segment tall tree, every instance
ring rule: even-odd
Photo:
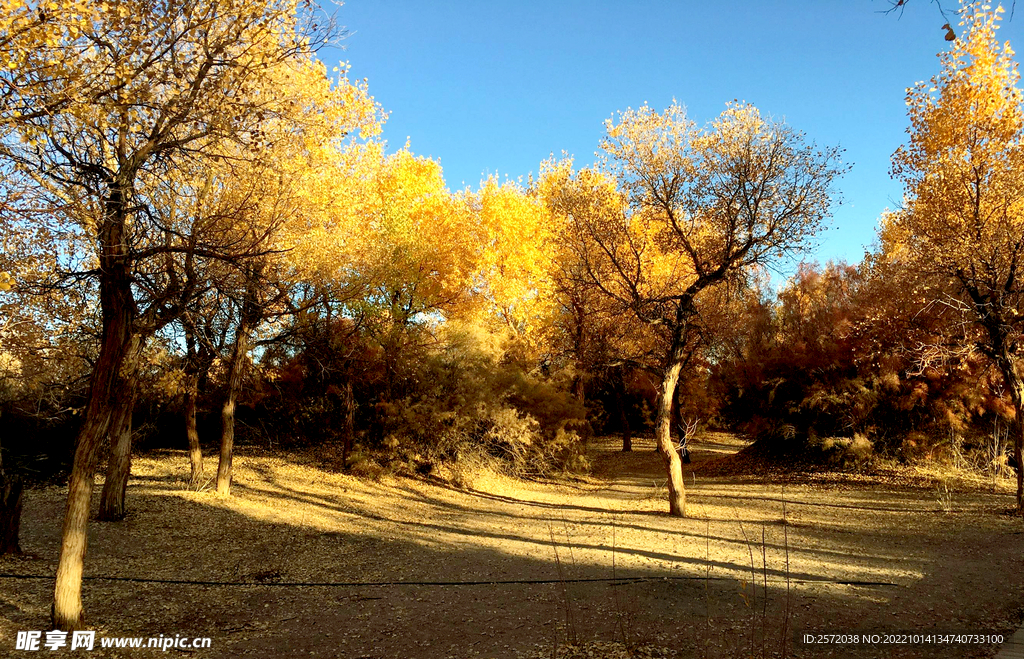
[[[183,383],[182,390],[184,423],[190,462],[190,486],[197,487],[201,484],[204,471],[203,455],[197,425],[197,412],[199,396],[209,379],[209,373],[218,355],[224,348],[227,332],[223,323],[219,323],[221,300],[219,295],[212,293],[202,298],[182,316],[181,321],[185,344],[185,353],[183,361]]]
[[[537,194],[509,180],[501,184],[493,177],[484,181],[477,192],[465,196],[478,226],[481,251],[473,286],[477,290],[481,308],[491,328],[507,337],[509,356],[526,363],[536,363],[540,353],[550,340],[555,309],[552,292],[553,284],[552,269],[556,260],[556,240],[547,210]]]
[[[81,580],[96,451],[136,375],[129,358],[133,341],[144,340],[178,316],[193,293],[202,258],[236,261],[240,251],[249,257],[259,256],[260,248],[215,231],[203,232],[204,216],[165,212],[146,192],[174,182],[173,172],[203,159],[235,156],[241,151],[255,158],[265,147],[264,122],[277,118],[283,120],[320,103],[348,104],[353,117],[364,91],[347,84],[333,88],[313,54],[330,33],[318,24],[309,4],[271,0],[201,0],[197,2],[123,0],[95,4],[5,3],[0,21],[0,41],[5,61],[18,64],[0,71],[0,156],[18,172],[4,184],[25,186],[33,203],[4,209],[13,231],[49,224],[81,237],[91,250],[77,255],[68,269],[98,281],[103,334],[92,374],[91,391],[77,445],[70,482],[55,589],[53,625],[66,630],[81,625]],[[342,124],[340,110],[324,119]],[[297,88],[315,96],[296,100]]]
[[[1024,448],[1024,288],[1024,128],[1024,97],[1019,87],[1019,75],[1009,43],[999,43],[996,34],[1001,7],[991,11],[986,4],[965,5],[962,12],[966,33],[939,56],[942,70],[928,83],[920,83],[908,91],[910,138],[893,156],[893,172],[905,185],[905,207],[884,217],[880,247],[885,260],[898,265],[909,281],[915,281],[930,302],[944,305],[957,321],[950,324],[952,341],[931,356],[951,351],[979,351],[999,370],[1015,411],[1014,454],[1019,466]],[[1017,469],[1017,510],[1024,515],[1024,470]]]
[[[620,114],[619,122],[608,120],[603,157],[593,169],[573,170],[571,161],[549,165],[541,185],[552,209],[566,219],[571,231],[573,248],[591,286],[642,322],[657,327],[664,333],[665,345],[656,420],[656,441],[668,475],[670,514],[685,517],[685,496],[680,461],[670,435],[671,412],[680,372],[690,350],[699,297],[705,290],[722,284],[752,266],[766,264],[802,247],[820,228],[829,211],[833,182],[842,171],[838,148],[817,149],[792,128],[761,116],[755,108],[743,104],[731,105],[706,128],[698,128],[677,105],[659,114],[646,106]]]

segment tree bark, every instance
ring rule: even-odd
[[[110,191],[105,201],[104,216],[98,227],[96,244],[99,260],[99,291],[102,327],[100,350],[93,367],[83,424],[77,439],[70,478],[62,528],[60,552],[55,580],[51,621],[52,629],[73,630],[82,626],[81,582],[87,545],[87,530],[97,453],[102,441],[108,436],[114,411],[129,392],[125,391],[126,378],[135,378],[135,372],[121,372],[132,349],[137,309],[131,286],[125,231],[127,214],[123,189],[131,186],[119,181],[109,181]]]
[[[1013,358],[1006,357],[998,361],[1001,372],[1010,392],[1011,398],[1015,411],[1015,418],[1013,428],[1013,446],[1017,480],[1016,503],[1016,511],[1018,515],[1024,516],[1024,463],[1022,463],[1022,454],[1024,454],[1024,380],[1017,374]]]
[[[661,390],[659,394],[655,433],[657,448],[662,457],[666,467],[670,514],[674,516],[685,517],[686,504],[680,457],[673,444],[670,432],[672,403],[683,361],[675,357],[677,351],[673,350],[673,355],[664,371]]]
[[[52,622],[53,629],[71,630],[82,626],[81,584],[87,543],[87,530],[96,459],[99,446],[108,435],[114,409],[125,394],[121,370],[131,342],[133,301],[127,279],[101,273],[101,301],[103,312],[103,337],[100,353],[94,367],[85,418],[77,440],[64,515],[59,559],[55,582]]]
[[[222,410],[222,431],[217,479],[217,494],[223,496],[228,496],[230,492],[233,451],[235,414],[238,394],[241,387],[248,352],[250,333],[260,313],[256,297],[255,283],[259,273],[250,275],[236,333],[229,370],[227,391]]]
[[[354,421],[355,403],[353,393],[351,380],[348,380],[343,391],[344,417],[344,427],[342,467],[347,470],[349,458],[354,444]]]
[[[138,389],[129,382],[124,385],[127,392],[126,398],[121,401],[113,415],[110,427],[111,450],[104,485],[102,490],[98,519],[102,521],[120,521],[126,516],[125,496],[131,465],[131,454],[132,418]],[[132,367],[126,364],[126,368]]]
[[[689,321],[695,312],[693,306],[693,293],[679,300],[672,332],[672,340],[668,352],[664,369],[656,416],[655,437],[658,451],[661,455],[666,467],[670,514],[674,516],[685,517],[685,489],[682,475],[681,458],[672,441],[671,428],[673,407],[680,374],[687,359],[685,350],[689,331]]]
[[[203,455],[199,439],[196,419],[199,393],[204,387],[214,360],[215,350],[208,343],[210,325],[208,320],[205,327],[207,338],[200,337],[191,314],[185,314],[182,320],[186,343],[186,356],[184,368],[185,376],[185,384],[183,397],[185,429],[190,461],[190,485],[194,487],[201,483],[204,471]]]
[[[676,428],[681,440],[683,436],[684,422],[682,411],[682,407],[680,399],[680,391],[677,383],[676,391],[673,396],[672,410],[671,412],[672,424]]]
[[[132,418],[137,397],[137,389],[138,363],[141,358],[144,343],[141,337],[133,336],[122,366],[119,386],[122,390],[124,398],[118,400],[111,419],[110,432],[110,452],[104,485],[102,489],[98,519],[104,521],[120,521],[126,516],[125,495],[131,467],[132,431]]]
[[[233,450],[235,413],[238,393],[241,385],[248,345],[247,329],[243,322],[239,327],[232,354],[231,364],[229,370],[227,394],[222,409],[222,431],[217,478],[217,494],[227,497],[230,493]]]
[[[189,448],[190,464],[190,485],[197,486],[200,482],[204,471],[203,456],[197,429],[196,418],[198,391],[198,378],[191,376],[184,394],[184,404],[185,428]]]

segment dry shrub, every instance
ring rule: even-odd
[[[532,447],[540,441],[540,425],[534,417],[528,414],[521,414],[518,410],[508,407],[501,407],[492,411],[487,420],[489,426],[480,439],[481,446],[489,453],[502,458],[514,466],[527,464]]]
[[[459,453],[456,459],[441,463],[435,467],[432,474],[456,487],[464,489],[482,489],[480,485],[482,481],[489,479],[496,471],[496,460],[481,450],[473,450],[470,446]]]
[[[558,377],[544,377],[504,360],[499,341],[479,328],[456,326],[447,331],[442,344],[421,358],[414,373],[406,378],[404,396],[376,406],[387,427],[378,445],[370,445],[386,463],[469,486],[479,473],[496,472],[520,478],[586,469],[582,443],[590,436],[583,405],[566,390]]]
[[[348,466],[349,473],[357,477],[369,480],[378,481],[388,474],[389,470],[382,465],[373,457],[365,453],[360,452],[351,456]]]
[[[869,461],[873,457],[874,451],[874,444],[864,435],[859,433],[855,433],[852,441],[847,451],[858,464],[863,464]]]
[[[351,470],[374,477],[381,473],[417,473],[467,483],[477,471],[498,471],[519,477],[584,468],[582,444],[590,435],[583,405],[567,391],[567,379],[559,373],[546,373],[509,354],[509,338],[474,323],[450,320],[441,325],[417,325],[403,328],[357,327],[347,324],[309,332],[303,349],[270,358],[258,386],[260,398],[255,413],[260,426],[271,428],[265,436],[286,437],[294,443],[306,443],[325,450],[344,441],[347,431],[343,421],[351,408],[355,455],[351,456]],[[344,460],[332,459],[343,469]]]
[[[935,442],[928,434],[920,431],[912,431],[905,435],[900,443],[896,456],[901,462],[912,463],[922,461],[931,456],[932,448]]]
[[[440,452],[454,457],[449,466],[450,479],[453,484],[472,487],[472,483],[483,475],[496,473],[517,478],[557,475],[586,471],[590,468],[583,451],[583,442],[575,430],[567,430],[562,423],[550,435],[544,432],[540,424],[533,416],[509,407],[494,409],[483,425],[486,429],[478,440],[472,437],[446,438],[456,442],[454,449]]]
[[[829,466],[842,469],[860,468],[869,465],[874,456],[874,447],[872,442],[864,435],[857,433],[852,437],[835,437],[813,438],[809,439],[808,445],[820,455],[821,461]]]

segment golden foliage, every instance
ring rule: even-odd
[[[646,106],[621,113],[617,122],[609,119],[601,158],[595,167],[574,171],[571,161],[545,163],[539,190],[554,214],[563,218],[572,255],[584,265],[589,281],[647,322],[674,322],[679,300],[689,305],[700,291],[754,264],[765,263],[803,246],[821,227],[830,207],[833,181],[842,172],[837,149],[818,150],[804,143],[803,137],[785,125],[765,118],[749,104],[729,104],[724,112],[706,127],[697,127],[677,104],[658,114]]]
[[[1013,381],[1020,335],[1024,327],[1024,283],[1019,272],[1024,250],[1024,98],[1019,87],[1019,75],[1010,44],[997,41],[996,32],[1001,11],[979,3],[964,6],[964,35],[939,56],[943,70],[928,83],[920,83],[907,91],[910,139],[893,156],[893,173],[905,182],[905,206],[882,217],[881,254],[875,257],[876,268],[888,269],[904,281],[913,281],[912,292],[920,304],[939,304],[946,308],[955,345],[948,349],[964,351],[977,347],[998,364],[1005,377]]]

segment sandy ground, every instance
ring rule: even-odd
[[[298,458],[237,456],[234,496],[226,499],[185,488],[187,461],[182,453],[137,459],[128,495],[131,513],[123,523],[91,523],[84,598],[88,627],[104,637],[211,637],[211,649],[168,652],[193,657],[552,657],[575,642],[598,656],[613,643],[681,657],[990,657],[994,644],[883,643],[886,634],[1008,634],[1024,617],[1024,522],[1007,514],[1013,499],[1006,493],[956,492],[943,502],[933,488],[902,489],[870,483],[786,483],[779,478],[686,476],[689,519],[668,517],[661,464],[650,440],[635,440],[635,452],[623,455],[612,438],[591,445],[595,477],[579,484],[527,483],[494,477],[481,478],[470,492],[412,478],[373,483],[326,471]],[[112,657],[167,656],[151,649],[16,652],[15,632],[46,629],[65,490],[50,488],[28,492],[21,535],[25,556],[0,561],[0,656],[78,655]],[[694,447],[695,463],[735,453],[740,440],[715,434]],[[804,644],[804,634],[857,634],[860,641],[841,645]],[[105,577],[192,582],[115,581]]]

